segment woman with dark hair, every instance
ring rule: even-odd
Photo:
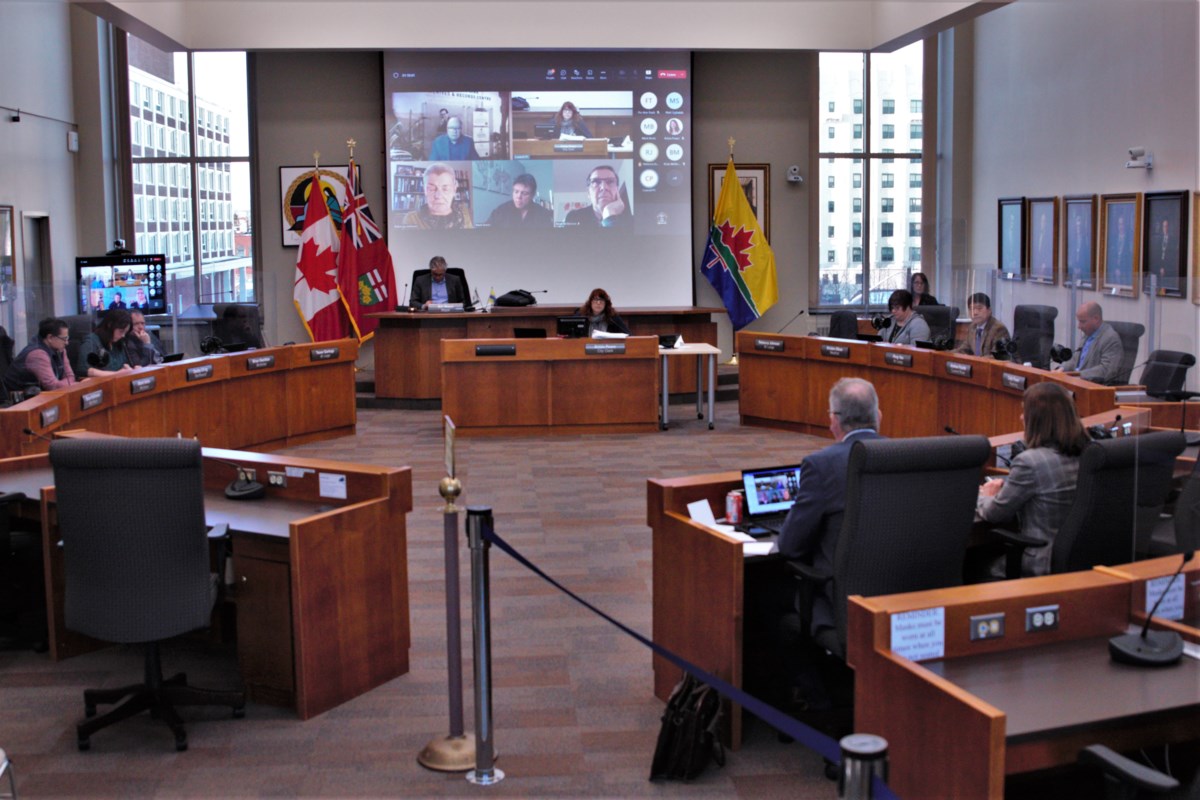
[[[1056,383],[1044,382],[1034,385],[1025,391],[1023,401],[1024,444],[1026,449],[1013,458],[1008,476],[1002,479],[991,479],[980,488],[976,514],[979,520],[996,523],[1019,518],[1021,534],[1045,542],[1045,546],[1026,549],[1023,557],[1022,576],[1041,575],[1049,573],[1054,538],[1075,497],[1080,456],[1090,440],[1068,391]]]
[[[910,278],[909,290],[913,297],[913,308],[922,305],[933,306],[940,305],[936,297],[929,293],[929,282],[927,276],[922,272],[914,272]]]
[[[603,288],[597,288],[592,291],[584,305],[578,309],[577,314],[588,318],[588,337],[592,336],[595,331],[614,333],[630,334],[630,329],[613,308],[610,296]]]
[[[106,312],[103,319],[96,329],[85,338],[78,352],[74,366],[75,374],[80,379],[103,376],[116,371],[133,369],[129,363],[123,339],[130,331],[132,324],[130,311],[123,309],[113,309]]]
[[[570,101],[566,101],[561,106],[554,119],[555,126],[553,136],[557,138],[563,135],[580,136],[587,138],[592,138],[592,134],[585,123],[577,107]]]

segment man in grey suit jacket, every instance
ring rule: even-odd
[[[1093,382],[1108,385],[1118,383],[1124,351],[1120,336],[1112,326],[1104,322],[1100,305],[1095,302],[1086,302],[1080,306],[1076,313],[1078,328],[1085,337],[1083,344],[1061,368],[1065,372],[1077,371],[1080,377]]]
[[[432,302],[447,303],[467,303],[466,292],[462,281],[458,276],[447,273],[447,262],[444,257],[435,256],[429,261],[430,273],[414,278],[410,299],[410,307],[425,308]]]

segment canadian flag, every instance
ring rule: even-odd
[[[343,309],[337,281],[337,255],[339,239],[321,187],[319,174],[315,171],[306,205],[294,287],[294,303],[312,341],[320,341],[343,338],[348,335],[347,318]]]

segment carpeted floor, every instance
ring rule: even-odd
[[[650,655],[644,647],[562,595],[505,555],[492,550],[495,744],[506,779],[492,788],[472,786],[461,775],[428,772],[414,760],[425,743],[448,732],[445,666],[442,525],[437,485],[444,472],[439,411],[360,410],[357,436],[292,448],[290,453],[414,468],[414,510],[408,519],[412,644],[410,673],[310,721],[300,722],[287,710],[251,704],[244,720],[230,720],[218,711],[188,710],[190,751],[176,754],[166,727],[144,716],[95,735],[90,753],[76,751],[73,725],[82,713],[82,688],[127,683],[139,677],[142,662],[136,649],[116,647],[59,663],[29,652],[0,652],[0,744],[15,763],[21,797],[421,797],[466,796],[612,797],[832,797],[837,787],[823,778],[820,758],[795,744],[782,745],[764,724],[751,721],[744,747],[692,784],[652,784],[646,780],[663,704],[652,695]],[[460,440],[458,454],[464,505],[485,504],[494,509],[497,532],[539,566],[628,625],[649,635],[651,627],[651,551],[645,504],[645,479],[791,462],[827,442],[798,434],[737,426],[737,403],[718,403],[716,431],[692,417],[689,405],[674,405],[672,430],[656,434]],[[163,656],[168,672],[186,667],[194,684],[220,686],[236,684],[234,654],[188,638],[172,644]],[[468,550],[462,550],[467,729],[472,729]]]

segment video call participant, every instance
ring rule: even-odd
[[[1106,385],[1115,384],[1120,374],[1123,348],[1119,335],[1111,325],[1103,321],[1102,310],[1097,302],[1086,302],[1077,309],[1076,316],[1078,329],[1086,337],[1082,345],[1059,369],[1068,372],[1076,372],[1083,379]]]
[[[45,391],[64,389],[75,383],[74,373],[67,361],[65,352],[69,341],[69,330],[66,321],[56,318],[40,320],[36,338],[16,356],[3,375],[3,386],[8,391],[23,391],[36,387]]]
[[[132,322],[129,310],[115,309],[107,312],[98,327],[84,339],[77,355],[74,367],[77,378],[97,377],[106,375],[112,372],[132,369],[127,356],[124,339],[131,329]],[[101,356],[108,353],[109,361],[105,367],[89,366],[88,355]]]
[[[603,288],[597,288],[592,291],[584,305],[580,307],[576,313],[581,316],[588,316],[588,325],[587,336],[592,336],[595,331],[630,334],[631,332],[627,325],[615,311],[608,293]]]
[[[466,291],[462,281],[458,276],[447,273],[447,262],[444,257],[434,256],[429,263],[429,273],[417,277],[413,283],[410,299],[410,306],[415,307],[426,308],[432,303],[438,304],[453,303],[467,303]]]
[[[591,206],[573,210],[565,216],[565,226],[617,228],[629,228],[632,224],[632,214],[628,209],[620,194],[620,182],[617,171],[610,165],[601,165],[592,169],[587,178],[587,188]]]
[[[523,174],[514,179],[511,200],[495,208],[488,219],[487,224],[493,227],[532,228],[548,228],[553,226],[553,212],[534,201],[537,191],[537,182],[533,175]]]
[[[473,139],[463,135],[463,122],[458,116],[450,116],[446,123],[445,133],[435,138],[430,151],[430,160],[439,161],[457,161],[476,160],[478,157]]]
[[[163,361],[164,355],[159,343],[146,328],[145,317],[141,311],[133,309],[130,313],[131,321],[131,329],[129,335],[125,338],[127,359],[132,367],[159,365]]]
[[[124,301],[121,293],[119,292],[114,293],[113,299],[109,304],[108,309],[123,309],[127,308],[127,305]]]
[[[1022,556],[1022,577],[1047,574],[1050,570],[1053,541],[1075,498],[1080,456],[1090,440],[1076,410],[1074,402],[1067,390],[1054,382],[1042,382],[1029,387],[1024,393],[1023,404],[1024,442],[1027,449],[1014,457],[1007,477],[988,480],[980,489],[976,512],[977,521],[999,523],[1019,518],[1021,534],[1048,543],[1045,547],[1027,548]],[[1003,575],[1003,564],[1002,560],[992,567],[992,575]]]
[[[917,341],[929,341],[931,335],[927,322],[913,310],[912,295],[908,290],[895,290],[889,297],[888,306],[893,325],[886,341],[897,344],[915,345]]]
[[[144,309],[148,307],[148,301],[145,290],[144,288],[139,287],[136,291],[135,301],[130,306],[131,309]]]
[[[403,226],[427,229],[442,229],[473,228],[473,223],[469,215],[465,213],[455,199],[458,188],[458,182],[453,168],[443,163],[434,163],[427,168],[423,176],[425,203],[421,208],[408,213],[403,220]]]
[[[916,307],[921,305],[934,306],[939,305],[936,297],[929,293],[929,282],[927,276],[922,272],[914,272],[910,278],[909,292],[913,295],[913,306]]]
[[[956,352],[969,353],[978,356],[991,356],[996,341],[1011,338],[1008,330],[1004,324],[992,316],[990,297],[985,293],[975,293],[969,297],[969,306],[971,321],[966,338],[956,347]]]
[[[591,133],[577,107],[571,101],[565,101],[554,118],[553,138],[558,138],[562,136],[582,136],[586,138],[593,138]]]

